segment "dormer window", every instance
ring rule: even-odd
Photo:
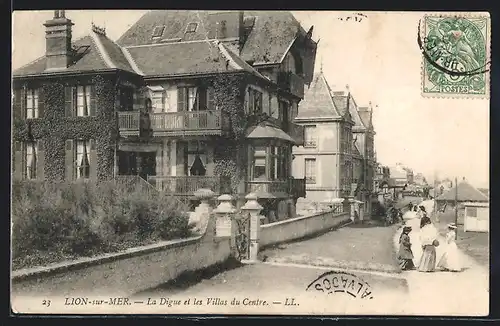
[[[153,31],[152,38],[158,38],[162,37],[165,27],[166,26],[156,26]]]
[[[186,33],[192,33],[196,32],[198,24],[199,23],[195,23],[193,22],[188,24],[186,29]]]

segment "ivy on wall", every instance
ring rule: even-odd
[[[43,83],[42,92],[44,99],[44,116],[39,119],[29,120],[15,120],[13,128],[13,139],[19,141],[28,141],[36,139],[41,140],[45,156],[45,179],[50,180],[63,180],[65,175],[65,140],[70,139],[94,139],[97,153],[97,179],[101,180],[113,177],[114,159],[114,151],[118,130],[117,119],[114,110],[116,89],[114,83],[99,74],[90,79],[95,88],[95,95],[97,108],[95,117],[65,117],[65,82],[60,79]]]

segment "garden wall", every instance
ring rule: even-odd
[[[205,268],[222,262],[230,257],[230,241],[227,237],[223,239],[215,237],[215,219],[211,216],[203,235],[182,240],[166,241],[152,245],[128,249],[120,253],[102,255],[94,258],[80,259],[76,261],[57,264],[47,267],[19,270],[12,272],[12,295],[32,296],[34,295],[47,296],[85,295],[128,296],[137,292],[157,286],[175,278],[185,271],[193,271]]]
[[[263,225],[261,227],[259,239],[259,247],[262,248],[280,243],[286,242],[299,239],[310,236],[316,235],[347,223],[351,221],[350,215],[346,212],[340,213],[336,213],[332,211],[327,211],[311,215],[300,217]]]

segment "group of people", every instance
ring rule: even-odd
[[[457,226],[454,224],[448,224],[448,231],[445,237],[443,254],[438,259],[436,249],[440,244],[439,239],[439,232],[428,216],[424,206],[415,206],[411,205],[411,209],[407,212],[403,218],[403,230],[399,240],[399,247],[398,258],[400,266],[402,270],[409,270],[416,269],[421,272],[432,272],[437,269],[456,272],[462,270],[459,257],[458,249],[455,240]]]

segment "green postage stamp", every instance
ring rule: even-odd
[[[490,36],[491,32],[490,17],[488,13],[473,15],[456,13],[458,14],[427,15],[420,21],[418,42],[423,55],[422,76],[422,95],[428,97],[462,97],[489,98],[490,86]]]

